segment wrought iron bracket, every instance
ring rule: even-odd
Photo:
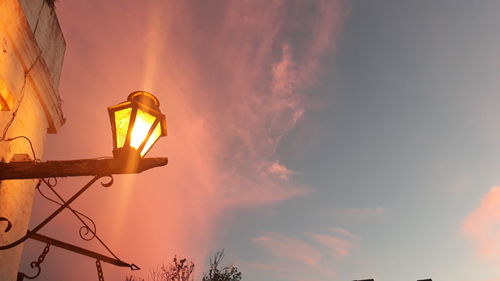
[[[31,230],[30,230],[22,237],[13,242],[6,245],[1,245],[0,250],[4,250],[12,248],[22,243],[28,239],[34,233],[38,231],[58,215],[60,212],[69,207],[69,205],[88,189],[89,187],[99,179],[104,176],[95,176],[85,185],[78,191],[68,200],[58,208],[44,220]],[[8,222],[8,225],[10,225],[10,221],[6,218],[0,216],[0,219]],[[109,187],[112,183],[112,178],[110,175],[111,181],[108,183],[103,183],[103,185],[108,185]],[[11,229],[9,227],[5,232]]]
[[[98,180],[104,177],[110,177],[110,182],[101,182],[101,185],[107,187],[113,184],[112,174],[122,174],[139,173],[146,170],[157,167],[164,166],[169,162],[167,157],[156,158],[130,159],[117,158],[105,159],[89,159],[62,161],[50,161],[44,162],[30,161],[22,162],[0,163],[0,180],[29,179],[42,179],[62,201],[56,210],[26,234],[18,239],[6,245],[0,245],[0,250],[6,250],[17,246],[30,238],[39,241],[96,259],[98,261],[106,262],[117,266],[128,267],[132,270],[139,270],[140,268],[134,264],[128,263],[121,260],[98,238],[99,242],[113,255],[113,258],[73,245],[36,233],[53,219],[61,212],[65,209],[69,209],[83,223],[86,230],[92,232],[93,236],[96,236],[95,230],[90,230],[89,226],[83,222],[80,216],[82,214],[70,208],[70,204],[80,196],[93,184]],[[44,178],[69,177],[75,176],[94,176],[91,180],[66,201],[61,198]],[[0,231],[5,232],[9,232],[12,227],[12,223],[8,218],[0,217],[0,223],[6,222],[6,227],[0,227]],[[32,279],[37,277],[40,273],[40,261],[34,265],[38,271],[34,276],[28,276],[23,273],[18,273],[18,280],[25,278]],[[102,277],[102,268],[99,276]]]

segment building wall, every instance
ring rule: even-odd
[[[64,122],[61,106],[61,101],[58,91],[58,87],[65,48],[65,42],[54,10],[43,0],[0,0],[0,161],[9,162],[14,154],[27,154],[33,159],[33,155],[28,140],[21,138],[9,141],[7,139],[19,136],[25,136],[32,141],[36,158],[42,159],[45,139],[47,133],[56,133]],[[13,226],[9,232],[4,232],[6,222],[0,220],[0,245],[4,245],[16,240],[26,233],[31,215],[31,208],[38,180],[6,180],[0,182],[0,217],[5,217],[10,220]],[[0,251],[0,281],[16,280],[22,252],[22,244],[11,249]]]

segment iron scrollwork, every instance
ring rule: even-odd
[[[89,241],[93,239],[97,230],[95,222],[88,216],[79,211],[76,210],[68,206],[67,209],[69,209],[77,218],[81,220],[82,225],[79,230],[79,235],[82,240]],[[51,202],[61,206],[64,204],[64,200],[57,192],[54,188],[57,184],[57,178],[51,178],[47,179],[41,179],[41,182],[45,183],[46,186],[57,196],[59,201],[57,201],[51,198],[43,192],[39,185],[37,185],[37,190],[42,197]],[[82,218],[84,218],[88,223],[84,222]]]
[[[59,214],[60,212],[69,207],[70,204],[75,200],[84,192],[96,181],[105,176],[96,176],[93,178],[67,201],[63,204],[51,214],[44,220],[31,230],[30,230],[23,236],[17,240],[6,245],[0,246],[0,250],[4,250],[12,248],[22,243],[28,239],[34,233],[36,233],[43,227]]]
[[[9,232],[12,227],[12,223],[8,219],[4,217],[0,217],[0,221],[5,221],[7,222],[7,226],[4,228],[3,232]]]

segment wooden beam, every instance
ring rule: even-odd
[[[157,158],[149,158],[139,159],[135,161],[129,161],[122,159],[110,158],[112,159],[87,159],[60,161],[34,162],[36,161],[22,162],[0,163],[0,180],[25,179],[32,179],[58,177],[89,176],[138,173],[156,167],[165,166],[168,162],[168,158],[163,157]]]

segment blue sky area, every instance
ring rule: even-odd
[[[310,196],[283,203],[270,220],[253,220],[254,226],[302,238],[304,232],[323,230],[328,227],[342,227],[360,237],[358,245],[349,257],[341,261],[331,261],[331,265],[338,273],[336,280],[351,280],[371,277],[391,281],[431,278],[435,280],[498,280],[498,261],[484,260],[476,256],[471,241],[466,239],[462,229],[463,220],[479,203],[481,199],[499,180],[499,96],[500,38],[498,34],[500,1],[366,1],[349,1],[349,11],[342,30],[336,54],[328,58],[327,74],[321,78],[321,85],[310,94],[322,97],[327,106],[317,112],[308,112],[304,121],[281,145],[279,153],[290,168],[300,171],[304,182],[316,189]],[[295,154],[294,137],[304,132],[312,133],[308,126],[318,127],[300,154]],[[356,209],[360,212],[355,219],[342,216]],[[254,278],[258,280],[273,280],[263,273]],[[238,235],[232,242],[235,246],[241,242]],[[261,253],[248,253],[255,257]]]

